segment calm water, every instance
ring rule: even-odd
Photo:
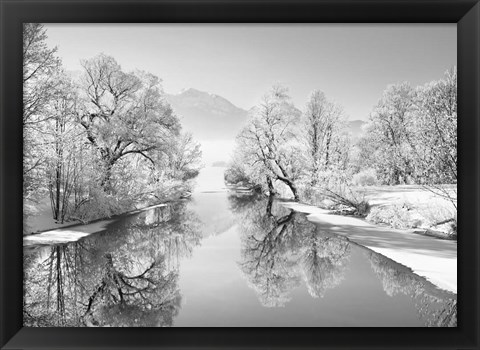
[[[234,194],[223,189],[222,168],[207,168],[201,172],[194,195],[191,200],[149,210],[120,219],[102,231],[68,244],[25,247],[24,262],[25,271],[24,324],[28,326],[414,326],[456,326],[456,294],[440,290],[402,265],[309,222],[304,215],[284,208],[280,203],[253,196]]]

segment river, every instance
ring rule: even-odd
[[[223,184],[223,168],[208,167],[202,170],[197,180],[197,185],[190,199],[125,216],[110,223],[102,230],[69,243],[26,246],[24,250],[24,326],[143,326],[147,327],[174,326],[376,326],[456,326],[456,294],[439,289],[404,266],[308,221],[304,215],[285,208],[281,202],[256,195],[228,191]]]

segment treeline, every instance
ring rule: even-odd
[[[417,87],[404,83],[388,86],[372,112],[360,138],[355,140],[349,131],[349,124],[342,107],[331,101],[320,90],[312,92],[302,112],[292,104],[286,87],[275,86],[264,96],[261,103],[252,110],[248,123],[237,137],[237,146],[225,176],[226,183],[247,185],[271,194],[283,192],[286,187],[296,200],[310,200],[315,197],[327,197],[347,206],[355,206],[360,210],[365,204],[355,196],[354,187],[360,185],[379,185],[420,184],[448,198],[454,203],[456,199],[456,191],[446,190],[444,184],[457,184],[457,71],[453,68],[445,73],[442,79]]]
[[[25,215],[29,215],[38,201],[48,195],[51,205],[53,218],[61,222],[71,219],[86,221],[100,217],[104,217],[130,209],[139,202],[147,204],[171,197],[188,189],[190,180],[198,174],[201,154],[200,148],[190,135],[182,132],[179,120],[165,99],[160,78],[143,71],[125,72],[114,58],[103,54],[81,61],[82,74],[74,79],[64,71],[60,60],[56,55],[56,48],[48,48],[46,30],[41,24],[25,24],[23,32],[23,138],[24,149],[23,166]]]
[[[366,134],[359,144],[360,151],[356,171],[369,167],[375,169],[382,183],[387,184],[417,183],[424,184],[453,184],[457,182],[457,72],[454,68],[446,73],[442,79],[415,88],[406,83],[389,86],[384,92],[382,97],[371,114],[369,122],[366,127]]]

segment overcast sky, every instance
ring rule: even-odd
[[[388,84],[404,81],[416,85],[440,78],[446,70],[456,65],[456,24],[356,25],[330,24],[292,25],[236,25],[228,24],[206,25],[160,24],[136,25],[46,24],[49,46],[58,46],[58,54],[67,70],[80,70],[80,59],[90,58],[101,52],[113,56],[125,70],[141,69],[161,77],[166,92],[175,93],[184,88],[194,88],[223,96],[239,107],[247,109],[255,105],[272,84],[279,82],[289,87],[292,98],[297,107],[303,108],[310,92],[314,89],[321,89],[329,97],[342,105],[351,119],[366,119]]]

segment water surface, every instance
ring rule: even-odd
[[[191,199],[124,217],[108,225],[106,229],[71,243],[25,247],[24,261],[25,273],[25,296],[24,325],[29,326],[376,326],[456,326],[456,294],[441,290],[401,265],[389,259],[308,221],[304,215],[284,208],[281,203],[259,196],[229,192],[223,186],[223,168],[206,168],[201,172],[196,189]]]

